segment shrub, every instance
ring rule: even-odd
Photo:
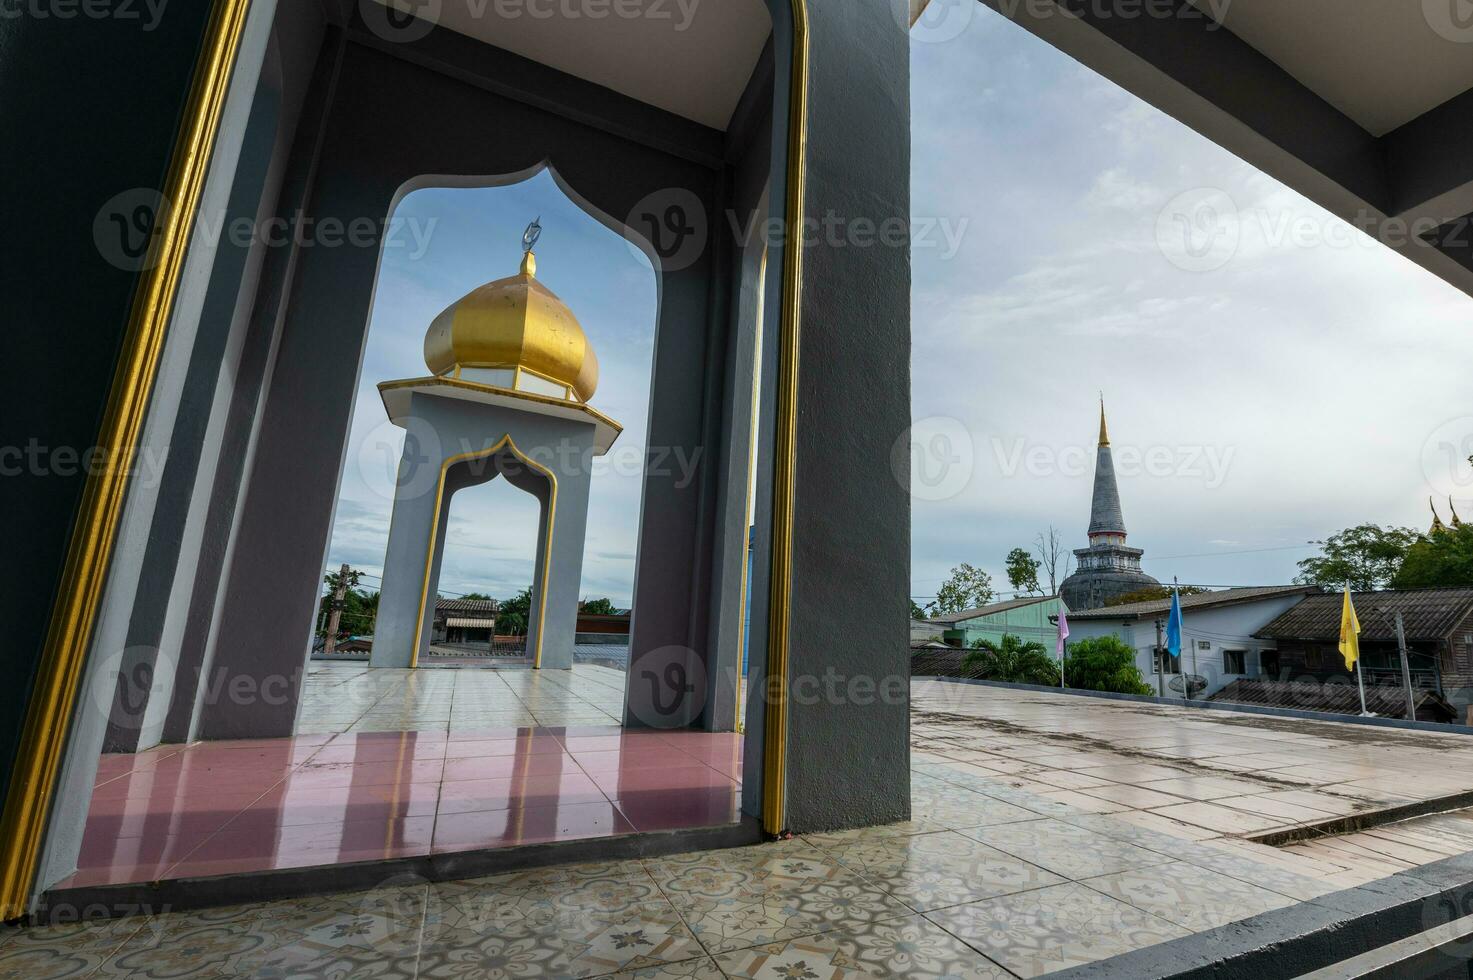
[[[1000,644],[987,639],[978,640],[975,649],[964,658],[962,666],[970,675],[989,680],[1017,683],[1057,686],[1060,680],[1058,667],[1042,645],[1036,642],[1024,642],[1017,636],[1005,633]]]
[[[1128,694],[1147,695],[1155,693],[1144,681],[1135,660],[1135,650],[1113,635],[1085,639],[1068,645],[1065,661],[1065,680],[1068,686],[1079,689]]]

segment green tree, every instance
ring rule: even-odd
[[[910,618],[914,620],[923,620],[927,618],[926,610],[921,607],[912,599],[910,599]]]
[[[1387,527],[1365,524],[1338,532],[1324,541],[1312,542],[1321,546],[1321,555],[1298,562],[1300,572],[1295,582],[1337,588],[1349,582],[1354,591],[1371,591],[1386,587],[1397,575],[1410,547],[1422,537],[1410,528]]]
[[[951,571],[950,578],[939,588],[936,600],[931,607],[942,615],[956,613],[982,606],[992,601],[995,595],[989,574],[966,563],[962,563]]]
[[[1112,634],[1082,640],[1068,645],[1065,660],[1065,681],[1068,686],[1079,689],[1118,693],[1148,695],[1153,691],[1144,681],[1135,660],[1136,651]]]
[[[1043,593],[1038,579],[1041,561],[1024,548],[1014,548],[1008,554],[1005,560],[1007,577],[1015,592],[1028,594]]]
[[[488,601],[493,598],[488,594],[476,592],[472,592],[461,596],[460,598],[467,600],[484,601]]]
[[[374,629],[379,596],[379,592],[365,593],[357,588],[362,575],[360,571],[350,568],[344,584],[346,588],[342,610],[339,620],[339,634],[358,635],[371,634]],[[343,577],[339,570],[324,575],[325,593],[320,597],[318,618],[315,629],[317,637],[325,636],[335,593]]]
[[[613,616],[618,614],[618,610],[607,597],[587,601],[581,604],[581,611],[586,614],[591,615]]]
[[[1393,588],[1413,588],[1473,586],[1473,525],[1460,525],[1422,537],[1409,547],[1404,561],[1392,581]]]
[[[1024,642],[1019,636],[1005,633],[1000,644],[984,638],[977,641],[975,649],[964,658],[962,667],[983,679],[1008,682],[1055,686],[1060,682],[1058,666],[1041,643],[1033,641]]]
[[[506,635],[525,635],[530,614],[531,596],[530,588],[525,588],[514,596],[500,603],[497,615],[497,632]]]
[[[1106,606],[1126,605],[1130,603],[1169,599],[1172,593],[1172,588],[1168,586],[1156,586],[1141,589],[1131,592],[1105,603]],[[1185,596],[1208,593],[1209,589],[1195,586],[1180,586],[1180,595]]]

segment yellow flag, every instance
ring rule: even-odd
[[[1347,671],[1353,668],[1359,656],[1359,636],[1361,629],[1353,604],[1348,582],[1345,589],[1339,640],[1339,649],[1346,662]]]

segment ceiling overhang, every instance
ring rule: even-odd
[[[540,63],[717,130],[725,131],[754,71],[773,27],[765,0],[662,0],[658,3],[602,0],[572,5],[565,0],[442,0],[430,3],[401,0],[377,0],[383,4],[431,21],[439,26]]]
[[[1443,279],[1473,296],[1473,44],[1473,23],[1437,22],[1424,12],[1441,4],[1401,0],[1139,0],[1125,17],[1122,6],[1075,0],[980,0],[992,9]]]

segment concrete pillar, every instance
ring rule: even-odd
[[[503,476],[513,486],[536,497],[539,503],[539,528],[528,630],[528,653],[544,669],[571,669],[589,496],[595,425],[500,405],[488,405],[416,391],[403,423],[408,427],[393,510],[371,664],[376,667],[410,667],[416,651],[427,652],[451,498],[458,491]]]

